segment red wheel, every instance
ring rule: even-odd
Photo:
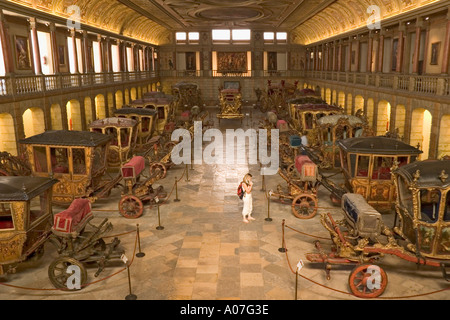
[[[167,170],[165,165],[160,163],[153,163],[152,165],[151,163],[149,170],[150,176],[154,175],[155,174],[159,176],[161,180],[162,179],[165,178],[166,174],[167,174]]]
[[[119,210],[122,216],[129,219],[134,219],[138,218],[142,215],[144,207],[142,202],[138,197],[131,195],[127,195],[129,196],[124,196],[119,203]]]
[[[310,219],[316,216],[318,203],[317,198],[313,195],[304,193],[306,194],[300,194],[295,197],[292,203],[292,209],[293,213],[297,218],[304,219]]]
[[[349,277],[349,284],[351,292],[356,296],[362,298],[375,298],[381,295],[385,290],[387,286],[388,282],[387,275],[385,271],[378,266],[374,265],[364,264],[366,265],[360,265],[354,268],[351,273]]]

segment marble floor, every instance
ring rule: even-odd
[[[165,179],[158,182],[168,191],[172,190],[175,180],[179,180],[177,187],[179,202],[175,202],[175,190],[168,201],[159,207],[159,218],[157,206],[146,206],[142,216],[137,220],[125,219],[118,213],[117,206],[120,199],[120,189],[115,189],[107,200],[100,200],[93,204],[96,224],[106,217],[115,226],[112,235],[130,232],[119,237],[128,259],[132,261],[130,268],[132,293],[142,300],[295,300],[296,275],[292,271],[301,259],[305,264],[298,279],[297,298],[303,300],[356,300],[360,299],[349,294],[348,279],[352,266],[333,267],[330,280],[326,279],[325,271],[322,265],[314,265],[306,261],[305,254],[314,251],[314,238],[307,235],[329,238],[329,234],[319,222],[320,214],[309,220],[300,220],[292,214],[290,202],[283,204],[272,201],[268,204],[259,165],[204,165],[176,166],[170,169]],[[129,284],[127,274],[122,263],[107,267],[97,279],[94,275],[96,268],[88,269],[89,282],[104,279],[76,292],[65,292],[54,290],[47,274],[48,266],[57,256],[56,249],[48,242],[43,258],[36,262],[23,263],[3,284],[15,286],[0,286],[0,299],[5,300],[107,300],[124,300],[129,293]],[[380,263],[387,272],[389,284],[381,299],[413,299],[448,300],[450,296],[449,284],[444,281],[440,270],[417,266],[394,257],[386,256]],[[247,224],[242,222],[242,202],[236,195],[237,186],[246,172],[252,173],[254,182],[253,203],[255,220]],[[319,212],[329,212],[337,219],[341,218],[340,208],[332,206],[327,189],[319,188]],[[263,115],[248,108],[244,111],[251,116],[243,120],[243,128],[256,128]],[[264,177],[265,190],[276,189],[278,184],[286,188],[286,182],[278,175]],[[140,247],[145,256],[141,258],[134,257],[133,253],[136,247],[136,229],[138,223],[140,232]],[[240,121],[221,120],[220,130],[240,128]],[[330,241],[322,240],[324,251],[330,250]],[[286,254],[280,251],[284,231]],[[387,214],[382,217],[388,221],[394,215]],[[217,120],[213,115],[210,119],[219,127]],[[63,209],[54,207],[56,213]],[[270,215],[271,221],[264,220]],[[165,227],[158,231],[157,226]],[[283,220],[286,227],[282,228]]]

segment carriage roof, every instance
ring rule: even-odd
[[[51,187],[59,181],[55,179],[41,177],[19,176],[0,176],[0,201],[27,201],[32,199]]]
[[[347,120],[351,126],[355,126],[360,124],[364,124],[364,121],[360,118],[356,116],[350,115],[346,115],[340,114],[342,115],[331,115],[325,116],[317,120],[317,124],[320,126],[325,126],[327,125],[336,126],[340,119]]]
[[[446,188],[450,186],[450,179],[446,176],[450,171],[450,160],[427,160],[423,161],[417,161],[403,166],[393,170],[393,173],[400,175],[405,178],[406,182],[409,184],[413,183],[418,170],[419,170],[419,174],[416,183],[417,187],[433,187]]]
[[[111,137],[97,132],[83,131],[61,130],[52,130],[24,139],[20,140],[20,143],[25,144],[57,145],[62,146],[76,146],[91,147],[95,147],[99,145],[105,144],[111,140]]]
[[[295,102],[296,98],[295,100],[291,100],[291,104],[295,104],[296,109],[299,111],[331,111],[342,112],[342,108],[332,105],[321,103],[322,104],[306,103],[302,103],[298,104]]]
[[[124,128],[133,127],[138,123],[136,120],[128,118],[110,117],[109,118],[94,120],[89,126],[90,128],[94,128],[115,127],[119,127]]]
[[[115,111],[113,112],[117,115],[124,115],[133,114],[145,116],[155,116],[157,113],[157,111],[152,109],[138,108],[132,108],[128,107],[126,108],[122,108]]]
[[[405,155],[418,155],[422,153],[420,150],[410,145],[396,139],[379,136],[375,137],[366,137],[350,138],[338,141],[337,144],[344,150],[348,152],[355,152],[359,153],[368,154]]]

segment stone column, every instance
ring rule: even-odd
[[[384,56],[384,36],[383,31],[384,30],[380,29],[379,43],[378,50],[378,63],[377,67],[378,67],[377,71],[381,73],[383,72]]]
[[[441,73],[444,74],[448,74],[449,59],[450,33],[450,7],[447,14],[446,37],[445,35],[444,47],[444,50],[442,64],[442,68]]]
[[[355,56],[356,72],[360,72],[360,41],[359,34],[356,38],[356,49]]]
[[[342,71],[342,51],[343,49],[342,40],[339,40],[338,51],[338,58],[337,67],[337,71]]]
[[[419,60],[421,43],[420,42],[421,36],[421,32],[423,25],[423,21],[421,18],[417,18],[416,23],[416,35],[414,47],[413,65],[413,69],[412,70],[413,74],[418,74],[419,70]]]
[[[13,73],[15,69],[14,64],[12,53],[11,43],[8,30],[8,27],[4,17],[3,10],[0,9],[0,34],[2,45],[2,50],[4,59],[5,67],[5,74],[9,74]]]
[[[54,73],[56,74],[60,73],[59,62],[59,55],[57,43],[56,38],[56,28],[55,23],[51,22],[49,26],[50,31],[51,45],[53,68]]]
[[[32,44],[33,50],[34,61],[33,62],[35,66],[35,74],[38,75],[42,75],[42,70],[40,52],[38,38],[37,31],[36,18],[30,18],[30,43]]]
[[[76,29],[74,28],[72,29],[71,30],[71,35],[73,48],[74,64],[75,69],[75,73],[79,73],[78,56],[77,50],[76,35]]]
[[[366,67],[366,72],[371,73],[372,71],[372,63],[373,45],[373,35],[371,31],[369,31],[368,46],[367,62]]]
[[[402,72],[403,66],[404,45],[404,40],[405,26],[402,22],[400,22],[399,27],[398,39],[397,56],[396,72]]]
[[[105,71],[104,60],[104,53],[102,39],[101,35],[98,34],[97,37],[98,44],[99,48],[100,64],[100,73],[104,72]]]
[[[351,72],[352,62],[352,37],[349,37],[348,44],[349,49],[347,59],[347,64],[348,64],[346,72]]]

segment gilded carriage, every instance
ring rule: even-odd
[[[269,191],[269,196],[276,198],[283,203],[286,199],[291,201],[291,208],[294,215],[300,219],[309,219],[314,217],[317,212],[318,202],[317,193],[319,185],[319,175],[317,165],[309,159],[309,157],[305,155],[300,155],[295,158],[295,163],[286,170],[280,168],[278,172],[281,177],[288,183],[288,190],[287,194],[279,184],[277,187],[277,191]]]
[[[219,125],[221,119],[241,119],[241,124],[244,117],[242,103],[242,94],[240,89],[219,89],[220,112],[216,115],[219,120]]]
[[[340,149],[337,143],[340,140],[356,137],[374,136],[372,131],[364,120],[356,116],[339,114],[340,115],[329,115],[317,119],[317,125],[315,131],[312,135],[316,138],[309,141],[309,144],[312,148],[317,150],[320,155],[321,161],[321,168],[340,168]]]
[[[294,98],[295,94],[297,90],[298,80],[294,83],[289,83],[282,79],[279,83],[273,83],[268,79],[267,90],[263,90],[263,94],[260,101],[259,106],[260,110],[264,113],[268,111],[273,110],[281,117],[285,117],[288,113],[288,105],[287,101]]]
[[[32,175],[38,177],[52,177],[59,180],[53,188],[53,202],[57,204],[66,205],[71,203],[75,198],[88,197],[97,192],[104,189],[106,185],[116,183],[101,179],[107,170],[107,158],[111,137],[102,133],[83,131],[56,130],[54,131],[48,131],[19,141],[26,149],[26,154],[32,170]]]
[[[57,246],[58,257],[49,264],[48,273],[50,280],[55,287],[68,290],[79,289],[86,285],[88,280],[86,265],[96,263],[98,268],[95,276],[99,275],[109,261],[120,258],[124,251],[118,246],[120,242],[117,238],[107,245],[101,237],[113,227],[106,219],[98,226],[91,225],[90,231],[86,231],[87,224],[93,217],[88,199],[75,199],[69,208],[53,216],[52,203],[53,186],[59,181],[53,178],[13,176],[15,177],[0,177],[0,275],[15,273],[18,265],[26,261],[39,259],[44,253],[44,245],[48,241]],[[68,287],[67,280],[72,272],[67,272],[69,266],[78,266],[80,271],[80,287]]]
[[[333,251],[326,255],[319,241],[314,242],[319,253],[309,253],[305,256],[310,262],[325,264],[328,279],[330,279],[331,266],[351,264],[355,265],[349,277],[348,283],[350,290],[355,296],[363,298],[375,298],[384,293],[388,283],[388,278],[385,270],[379,265],[379,261],[386,255],[392,255],[409,262],[440,269],[445,280],[450,283],[450,275],[446,272],[450,265],[450,202],[449,195],[450,185],[447,174],[450,170],[450,160],[425,160],[399,166],[400,162],[395,162],[392,169],[392,174],[396,192],[398,196],[395,201],[396,215],[391,229],[384,223],[382,215],[366,202],[363,196],[358,194],[345,194],[342,199],[342,210],[344,219],[336,222],[331,214],[322,214],[321,223],[330,233],[333,244]]]
[[[156,131],[157,111],[152,109],[138,108],[122,108],[115,111],[114,113],[116,117],[132,119],[138,122],[137,133],[137,137],[135,151],[138,153],[144,153],[148,151],[153,145],[151,138],[157,135]]]
[[[350,138],[337,141],[337,144],[340,149],[340,160],[341,166],[345,179],[347,189],[354,193],[361,194],[366,200],[371,205],[380,211],[390,211],[396,199],[396,194],[391,175],[391,168],[397,161],[399,167],[406,165],[415,161],[422,151],[412,146],[398,140],[380,136],[376,137],[368,137]]]
[[[175,112],[173,97],[163,93],[157,92],[156,94],[146,95],[141,99],[136,100],[132,101],[129,107],[134,108],[141,108],[148,109],[156,111],[157,115],[155,126],[155,130],[160,134],[164,131],[165,127],[169,122],[175,118],[174,110]]]
[[[202,108],[203,104],[201,95],[201,91],[198,85],[194,83],[180,82],[172,85],[172,93],[174,104],[174,108],[175,112],[180,111],[185,111],[190,110],[193,106],[197,106]]]
[[[122,166],[121,173],[124,183],[124,191],[119,202],[119,211],[124,217],[134,219],[139,218],[143,212],[145,202],[154,203],[164,200],[167,196],[167,194],[162,186],[155,189],[152,188],[153,183],[165,177],[166,169],[167,168],[159,166],[150,170],[150,177],[144,181],[140,181],[140,177],[145,167],[145,158],[141,156],[135,156],[128,162]]]
[[[107,160],[108,168],[118,168],[128,160],[133,153],[136,146],[138,123],[136,120],[132,119],[115,117],[100,119],[92,122],[89,126],[89,130],[92,132],[96,132],[111,136],[111,140],[108,151]]]
[[[322,117],[330,115],[343,114],[343,108],[335,106],[324,103],[304,103],[303,97],[299,99],[294,99],[289,101],[289,108],[291,115],[290,121],[296,130],[303,133],[308,133],[317,127],[317,121]]]

